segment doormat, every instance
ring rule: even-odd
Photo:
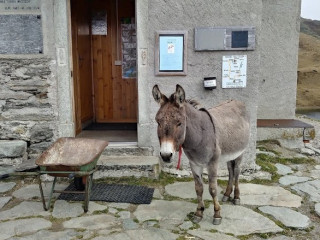
[[[122,203],[143,204],[150,204],[153,196],[154,188],[150,188],[143,186],[125,185],[115,184],[97,183],[92,185],[90,196],[90,201],[94,201],[117,202]],[[84,201],[85,194],[61,193],[58,198],[59,200],[78,201]],[[77,191],[76,187],[72,182],[64,191]]]

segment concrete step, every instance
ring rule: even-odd
[[[108,177],[129,177],[133,176],[136,177],[140,177],[159,178],[159,158],[154,156],[120,155],[121,156],[107,155],[101,155],[97,163],[98,171],[94,174],[94,178],[96,179]]]
[[[124,144],[120,144],[112,143],[103,151],[102,156],[153,156],[153,148],[143,147],[139,147],[136,145]]]

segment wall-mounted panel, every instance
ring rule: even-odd
[[[195,51],[215,51],[236,50],[255,50],[255,27],[200,27],[195,29]]]

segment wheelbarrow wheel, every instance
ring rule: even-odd
[[[75,177],[74,180],[75,188],[80,191],[86,190],[85,189],[85,183],[83,183],[83,177]]]

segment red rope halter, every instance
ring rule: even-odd
[[[180,168],[181,159],[182,153],[182,146],[180,146],[179,149],[179,157],[178,159],[177,170],[181,169]]]

